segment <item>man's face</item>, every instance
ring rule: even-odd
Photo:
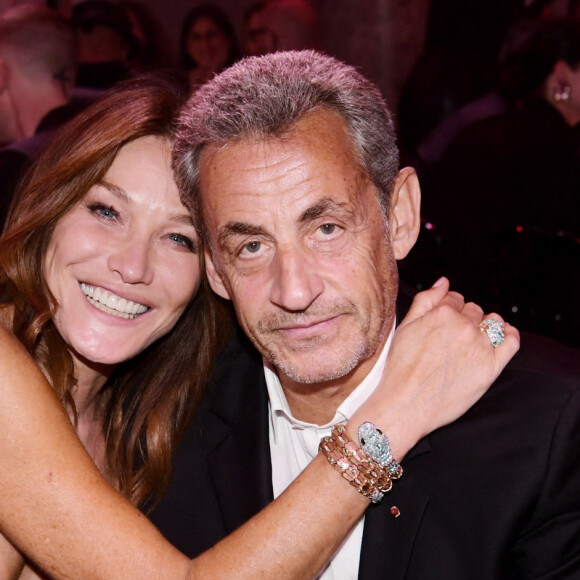
[[[303,383],[320,383],[358,374],[361,365],[370,370],[393,323],[397,279],[395,255],[374,187],[363,174],[355,159],[342,121],[333,113],[322,111],[305,116],[291,134],[281,139],[256,140],[248,139],[204,151],[201,161],[201,187],[203,211],[210,237],[212,256],[208,250],[208,272],[213,289],[223,297],[232,299],[241,325],[262,354],[276,366],[283,384],[289,379]]]

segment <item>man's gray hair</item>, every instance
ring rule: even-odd
[[[324,109],[337,112],[344,121],[363,170],[377,188],[383,212],[387,216],[390,193],[398,170],[399,160],[392,118],[379,89],[352,67],[324,54],[309,50],[281,52],[243,59],[217,76],[194,93],[181,113],[174,152],[174,166],[178,183],[186,204],[191,210],[202,238],[208,241],[202,217],[199,190],[200,183],[199,162],[202,150],[209,145],[222,146],[245,138],[264,139],[287,135],[304,115],[313,111]]]

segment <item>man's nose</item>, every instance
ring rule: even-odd
[[[288,311],[305,311],[324,290],[324,282],[316,266],[315,257],[307,249],[293,248],[279,248],[272,266],[272,272],[273,278],[271,287],[270,298],[272,303]]]

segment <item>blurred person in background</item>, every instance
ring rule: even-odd
[[[68,103],[74,83],[76,71],[76,58],[74,37],[69,25],[62,17],[52,10],[32,5],[21,5],[2,13],[0,22],[0,143],[5,145],[34,135],[43,119],[50,111]]]
[[[139,48],[139,43],[134,34],[130,19],[122,6],[105,0],[86,0],[73,6],[71,20],[76,33],[78,45],[78,63],[77,86],[106,89],[131,75],[131,62],[138,56]]]
[[[217,5],[207,3],[194,8],[187,13],[183,22],[180,38],[180,64],[182,69],[187,72],[192,88],[202,84],[231,64],[239,57],[237,39],[233,27],[225,14]]]
[[[158,18],[149,5],[139,0],[118,0],[118,5],[124,9],[130,21],[133,36],[137,41],[138,49],[130,62],[131,68],[141,73],[160,68],[168,68],[173,64],[169,49],[173,41],[172,37],[168,37],[163,28],[159,26]]]
[[[518,22],[510,31],[504,44],[509,50],[501,54],[498,75],[500,93],[506,104],[506,112],[469,124],[453,139],[441,158],[430,170],[429,180],[425,181],[424,215],[438,227],[443,239],[445,272],[457,281],[460,291],[469,294],[489,308],[500,308],[521,328],[538,332],[574,345],[580,344],[577,328],[580,323],[578,296],[580,289],[580,195],[579,123],[580,119],[580,23],[572,19],[555,20],[527,19]]]
[[[32,4],[22,4],[3,12],[0,17],[0,141],[4,147],[0,150],[0,228],[4,222],[7,209],[17,182],[24,168],[62,122],[72,116],[86,104],[82,94],[72,99],[77,63],[74,33],[68,21],[54,10]]]
[[[263,2],[258,2],[250,6],[246,12],[245,21],[245,54],[253,56],[284,50],[295,50],[310,49],[321,50],[322,44],[319,16],[314,6],[307,0],[271,0]]]

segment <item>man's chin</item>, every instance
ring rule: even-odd
[[[295,356],[289,357],[276,356],[276,353],[269,353],[268,360],[282,373],[292,380],[298,383],[308,384],[323,383],[339,379],[349,374],[359,363],[360,357],[356,356],[352,356],[347,359],[343,358],[338,358],[336,354],[330,355],[327,353],[319,353],[315,356],[302,356],[298,353],[294,353]]]

